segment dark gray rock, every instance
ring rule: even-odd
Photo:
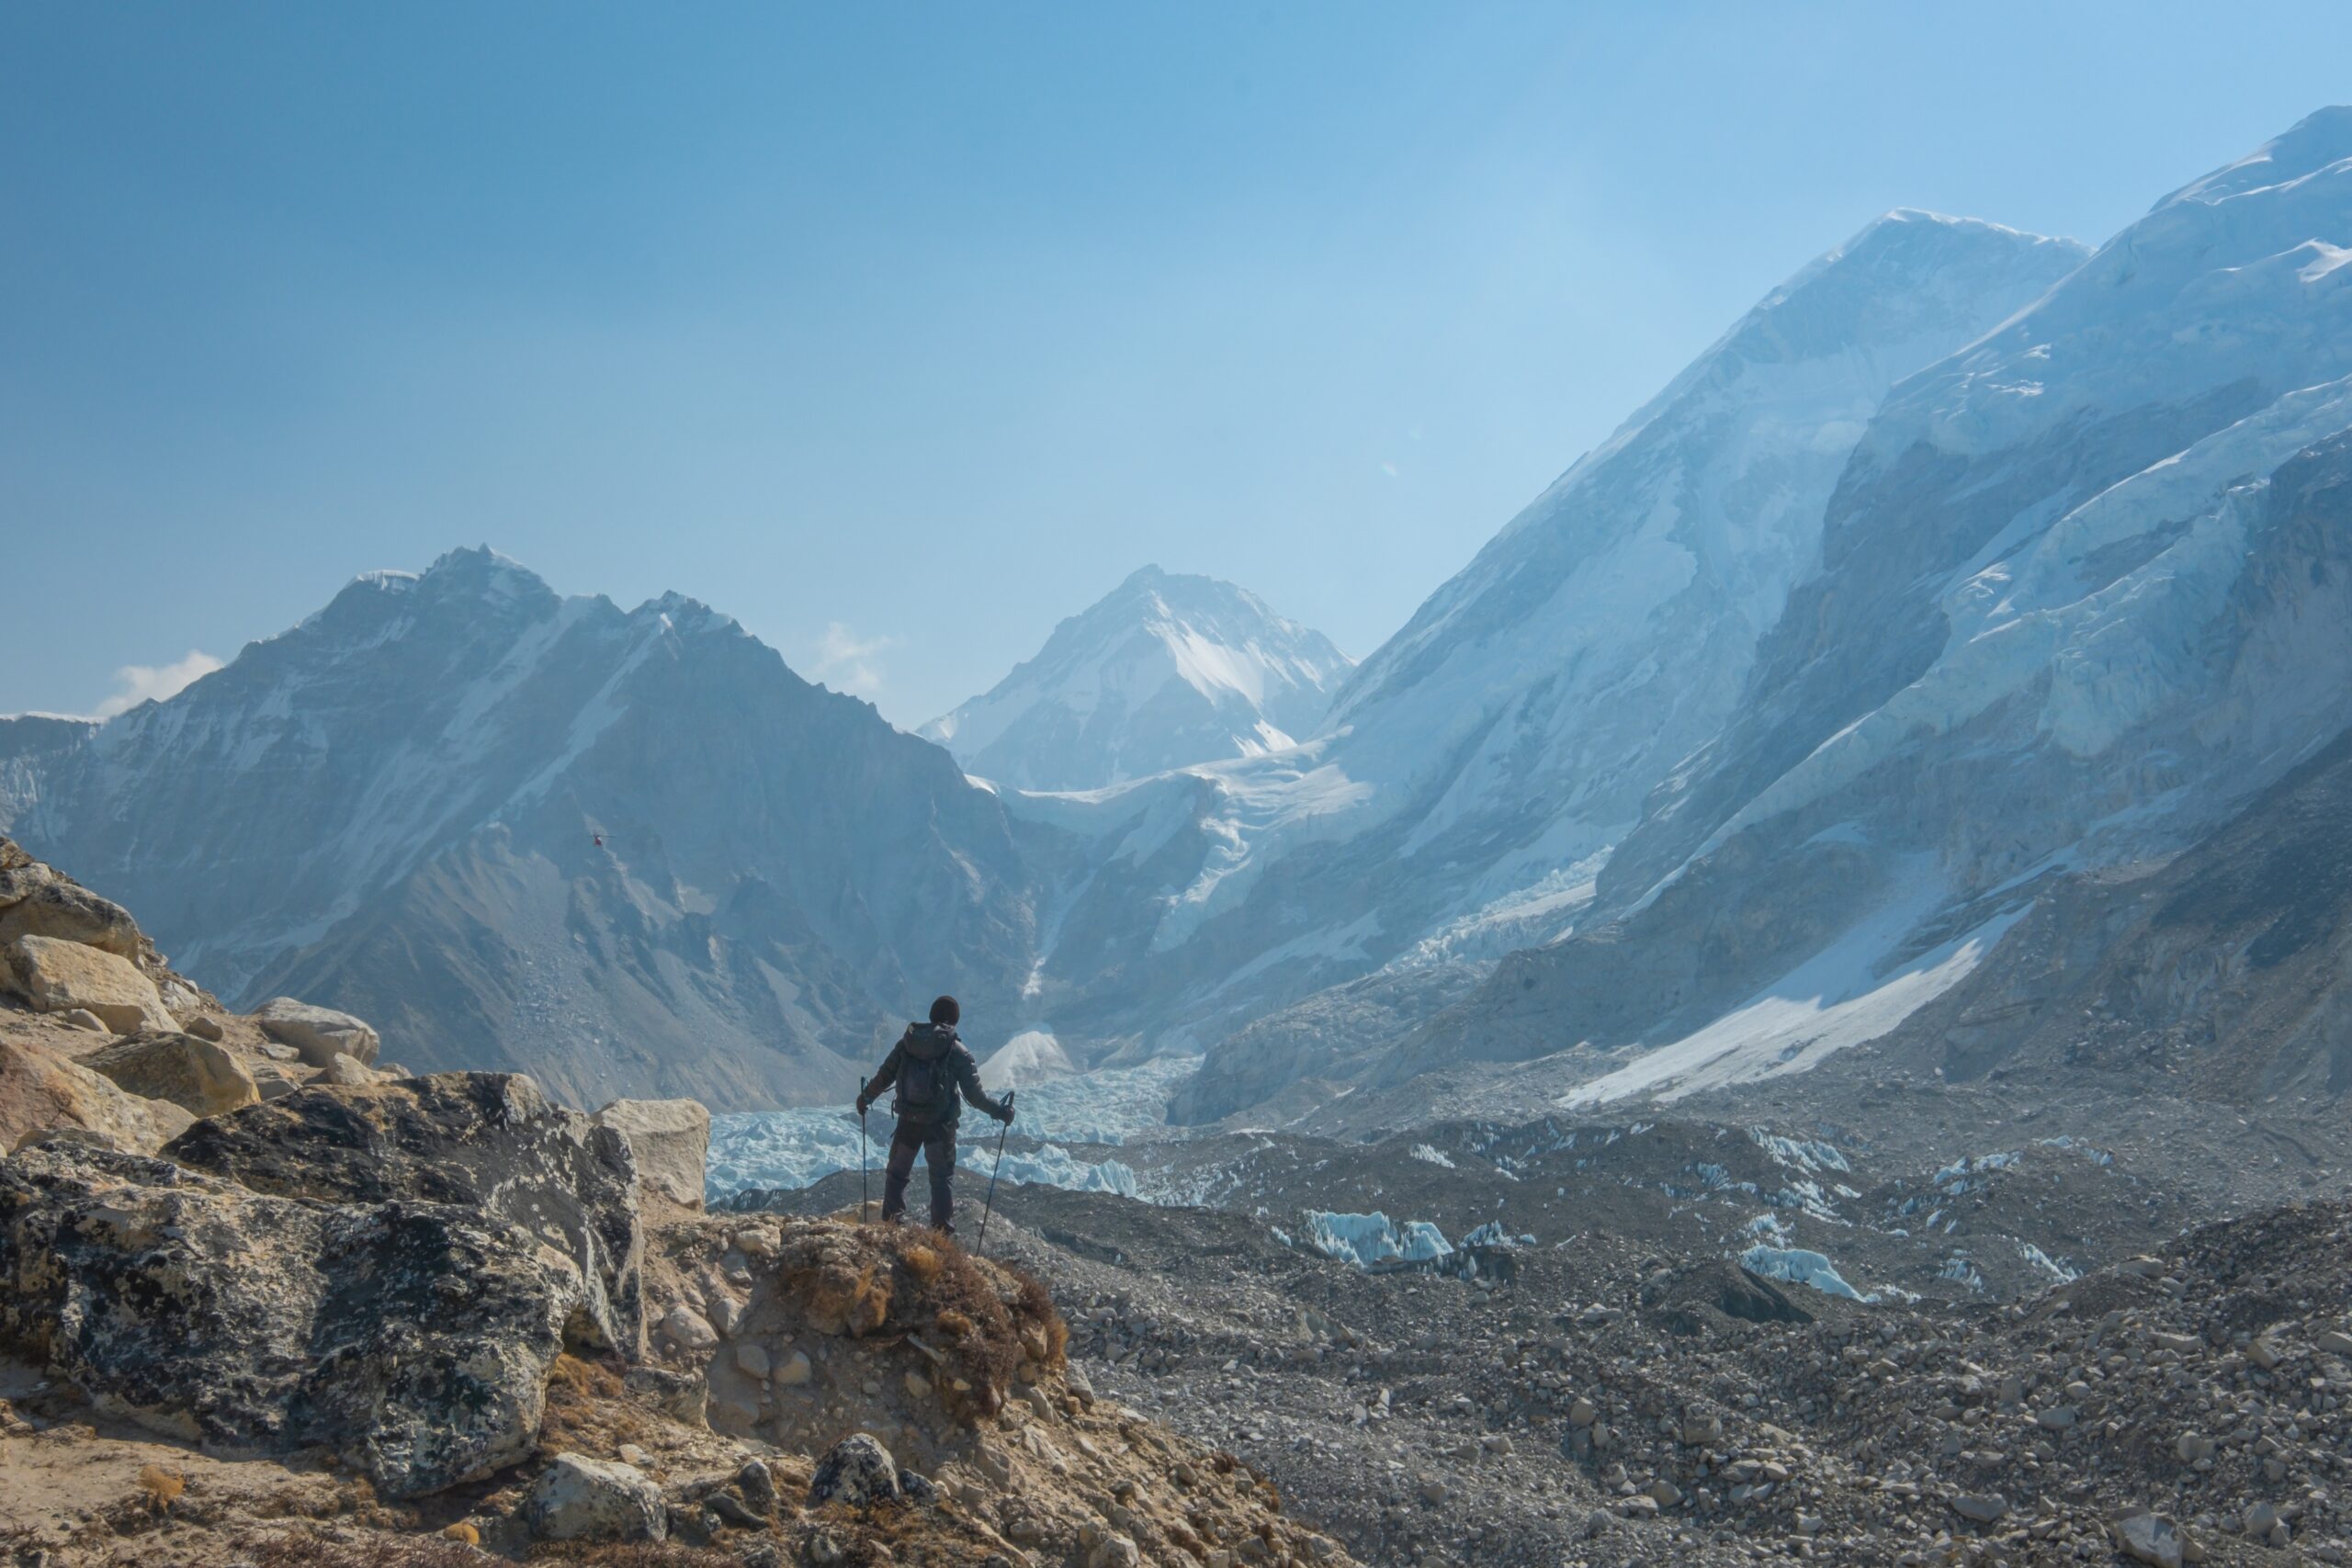
[[[472,1207],[408,1201],[337,1205],[264,1195],[155,1159],[55,1141],[0,1161],[0,1340],[81,1388],[101,1410],[224,1455],[281,1454],[323,1445],[390,1497],[419,1496],[483,1474],[527,1456],[541,1427],[546,1375],[587,1303],[579,1275],[530,1234]]]
[[[312,1088],[199,1123],[167,1146],[166,1156],[194,1168],[222,1174],[258,1192],[370,1204],[404,1200],[469,1206],[534,1232],[573,1259],[587,1285],[594,1343],[636,1360],[644,1351],[638,1173],[626,1137],[548,1100],[533,1081],[520,1075],[457,1073],[358,1087]]]

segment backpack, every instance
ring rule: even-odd
[[[902,1116],[923,1122],[934,1121],[953,1104],[956,1093],[950,1061],[953,1044],[934,1057],[926,1058],[910,1050],[903,1050],[897,1082],[897,1111]]]

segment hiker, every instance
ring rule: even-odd
[[[965,1101],[1008,1124],[1012,1119],[1012,1093],[1001,1101],[989,1098],[980,1084],[977,1061],[956,1033],[961,1010],[953,996],[941,996],[931,1006],[928,1023],[910,1023],[875,1077],[863,1089],[855,1105],[861,1119],[885,1089],[897,1085],[893,1111],[897,1120],[887,1166],[882,1217],[886,1223],[899,1218],[905,1207],[905,1194],[918,1149],[923,1154],[929,1172],[932,1224],[938,1230],[952,1235],[953,1180],[957,1124]]]

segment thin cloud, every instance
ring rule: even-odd
[[[201,677],[222,668],[224,660],[193,649],[178,661],[160,666],[126,665],[114,671],[118,689],[96,706],[96,715],[101,718],[115,716],[145,701],[165,701]]]
[[[896,639],[888,636],[859,638],[847,625],[837,621],[829,624],[819,640],[814,672],[820,681],[840,691],[871,699],[885,684],[885,672],[878,657],[896,644]]]

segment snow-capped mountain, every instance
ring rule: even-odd
[[[729,618],[673,595],[624,612],[604,598],[560,598],[530,572],[485,550],[461,550],[423,572],[365,575],[313,616],[181,692],[94,728],[0,720],[0,757],[26,757],[4,826],[39,853],[127,899],[185,972],[246,1003],[284,990],[360,1013],[383,1030],[387,1054],[412,1067],[519,1067],[583,1104],[623,1094],[695,1094],[724,1108],[842,1101],[898,1021],[941,989],[959,992],[984,1046],[1013,1032],[1012,1000],[1032,961],[1031,895],[1012,828],[995,796],[964,779],[946,752],[893,729],[865,704],[806,683]]]
[[[1092,1017],[1092,998],[1053,990],[1099,970],[1182,998],[1172,1043],[1212,1047],[1186,1114],[1222,1115],[1265,1088],[1266,1054],[1243,1042],[1228,1055],[1214,1043],[1258,1012],[1388,964],[1480,960],[1561,930],[1589,897],[1593,863],[1637,818],[1648,790],[1724,720],[1793,583],[1817,567],[1825,508],[1845,460],[1891,385],[1996,326],[2081,262],[2079,247],[1986,224],[1898,211],[1876,222],[1778,288],[1605,444],[1577,461],[1348,681],[1330,716],[1300,750],[1146,782],[1078,812],[1015,800],[1011,808],[1100,837],[1105,857],[1058,919],[1044,1007],[1058,1020]],[[1453,987],[1386,990],[1399,1019]],[[1363,1005],[1350,1005],[1353,1049],[1379,1043]]]
[[[1439,1061],[1535,1055],[1577,1043],[1659,1045],[1592,1092],[1684,1088],[1803,1065],[1884,1029],[1967,974],[2058,877],[2172,853],[2198,840],[2352,724],[2352,110],[2332,109],[2157,204],[2026,312],[1894,389],[1854,451],[1828,506],[1819,569],[1796,587],[1720,731],[1665,779],[1597,879],[1595,910],[1577,936],[1507,962],[1480,993],[1403,1046],[1380,1076],[1388,1082]]]
[[[987,693],[922,727],[921,735],[947,747],[972,774],[1016,788],[1046,791],[1092,789],[1193,763],[1258,755],[1289,747],[1319,722],[1351,661],[1319,633],[1281,617],[1251,592],[1213,578],[1167,573],[1147,565],[1090,609],[1059,624],[1038,653]]]

